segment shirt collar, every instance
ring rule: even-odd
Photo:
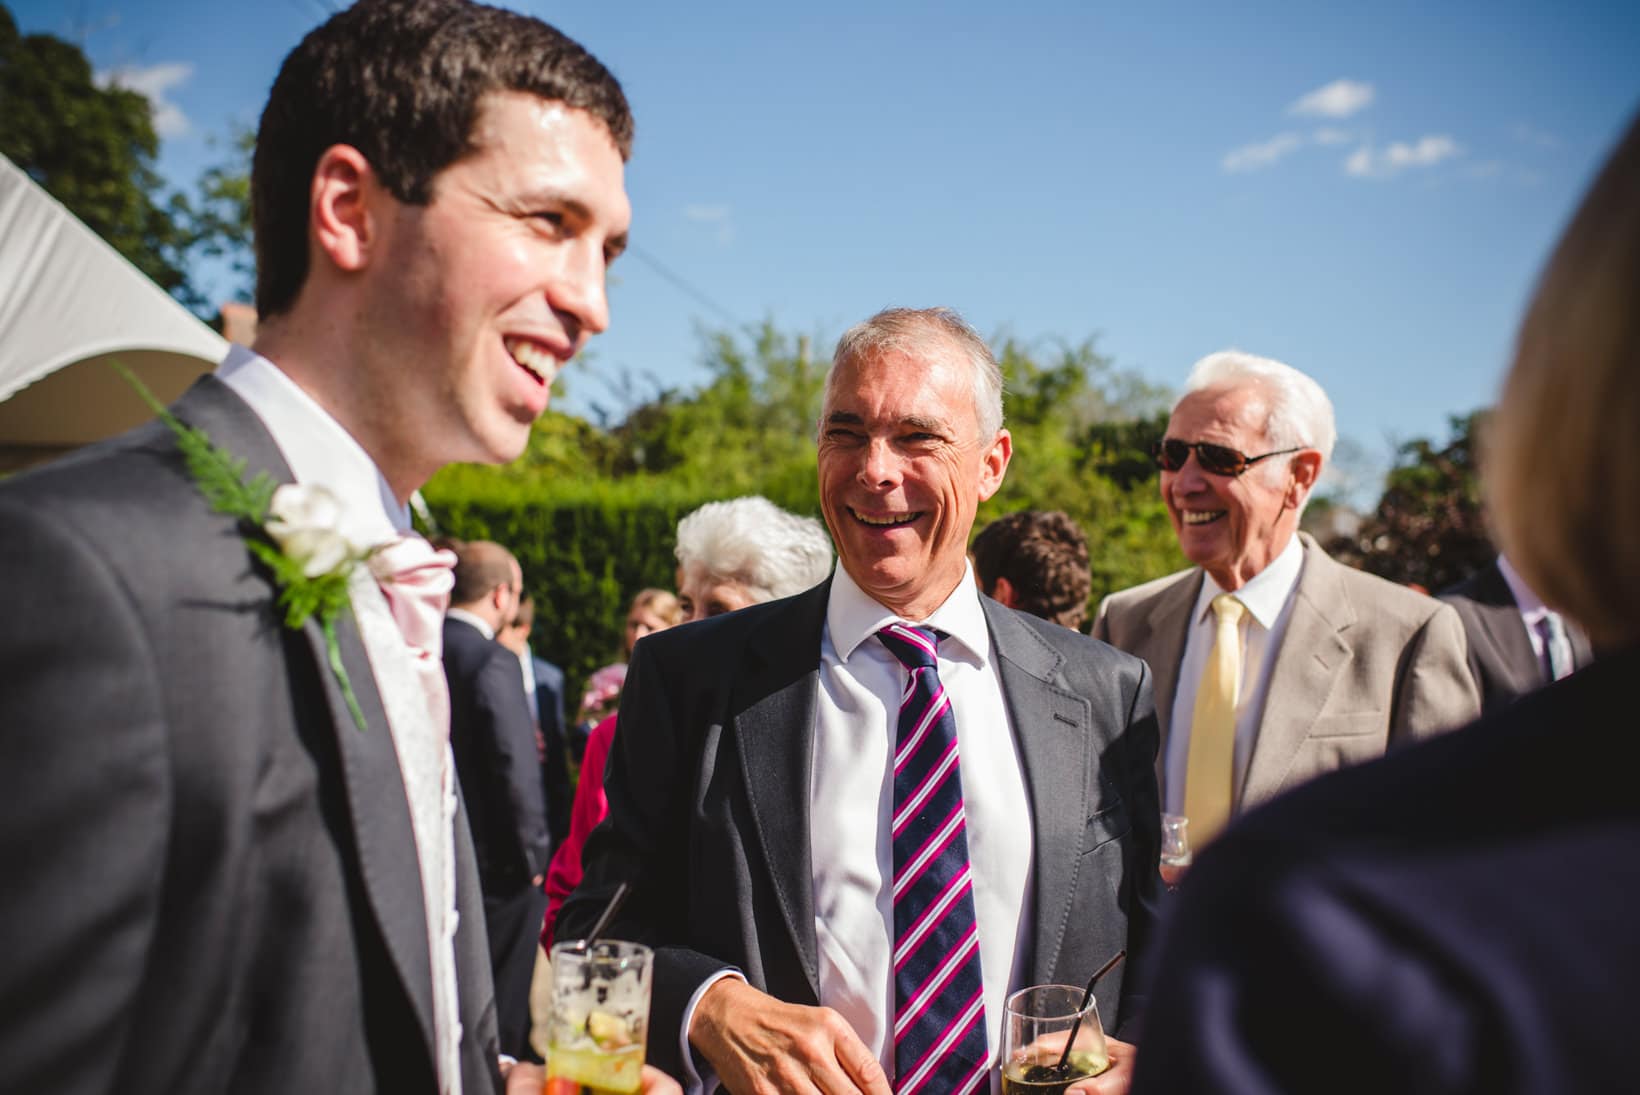
[[[1497,564],[1523,619],[1529,623],[1535,622],[1549,611],[1548,607],[1538,595],[1528,586],[1507,558],[1501,554],[1497,557]]]
[[[342,507],[341,531],[350,541],[362,548],[392,539],[410,529],[409,509],[397,502],[385,478],[359,443],[292,379],[268,359],[243,346],[233,345],[215,375],[245,401],[268,429],[298,483],[324,486],[338,496]]]
[[[1265,568],[1234,593],[1235,597],[1266,631],[1272,628],[1297,584],[1303,565],[1303,552],[1299,537],[1295,534],[1289,538],[1288,544]],[[1224,591],[1210,575],[1204,575],[1204,582],[1197,601],[1194,619],[1199,622],[1204,619],[1215,596]]]
[[[889,623],[899,621],[938,629],[970,652],[981,667],[988,663],[990,645],[988,628],[971,565],[965,563],[964,575],[950,595],[925,621],[906,620],[874,600],[857,585],[841,565],[836,567],[828,601],[826,625],[832,644],[839,658],[846,661],[859,645]]]
[[[478,630],[483,637],[492,641],[495,637],[495,631],[485,619],[466,609],[451,607],[446,610],[447,617],[467,624]]]

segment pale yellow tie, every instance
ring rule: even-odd
[[[1210,603],[1216,619],[1215,640],[1197,690],[1189,741],[1185,793],[1185,816],[1189,819],[1192,836],[1198,847],[1213,839],[1229,820],[1232,805],[1236,714],[1241,672],[1239,623],[1245,606],[1232,594],[1222,592]]]

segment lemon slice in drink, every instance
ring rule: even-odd
[[[589,1047],[571,1049],[555,1046],[550,1048],[548,1063],[548,1077],[567,1079],[600,1092],[629,1093],[639,1091],[643,1061],[643,1046],[632,1044],[615,1050],[603,1050]]]

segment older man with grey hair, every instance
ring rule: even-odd
[[[1004,1001],[1011,990],[1042,983],[1082,983],[1121,947],[1140,955],[1155,912],[1160,817],[1153,769],[1157,741],[1148,674],[1136,658],[981,596],[965,554],[977,507],[1001,487],[1013,446],[1002,420],[1000,372],[986,343],[952,311],[890,309],[848,331],[837,346],[819,423],[819,499],[841,565],[815,589],[651,635],[635,649],[605,783],[611,813],[586,846],[583,882],[563,908],[557,934],[570,939],[589,931],[622,882],[632,890],[607,932],[656,944],[649,1058],[699,1090],[856,1092],[905,1095],[969,1095],[996,1090]],[[1130,962],[1099,983],[1098,1010],[1112,1034],[1132,1037],[1141,981]],[[1132,1072],[1133,1046],[1111,1038],[1107,1073],[1078,1080],[1073,1092],[1120,1093]]]
[[[1452,609],[1431,598],[1336,563],[1296,526],[1336,439],[1332,405],[1316,381],[1282,362],[1227,350],[1198,361],[1155,449],[1161,493],[1182,550],[1195,567],[1107,597],[1100,607],[1093,634],[1147,661],[1153,670],[1161,735],[1160,783],[1167,811],[1187,817],[1193,843],[1210,841],[1235,813],[1326,771],[1377,757],[1391,746],[1466,723],[1480,711],[1461,624]]]

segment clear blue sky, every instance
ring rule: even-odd
[[[1335,399],[1342,433],[1387,463],[1389,439],[1445,436],[1446,418],[1492,401],[1520,312],[1548,248],[1640,98],[1640,4],[1572,2],[1307,4],[1245,3],[675,3],[521,3],[584,42],[623,80],[638,120],[637,148],[629,170],[636,247],[694,288],[691,296],[640,257],[618,263],[613,328],[569,376],[568,410],[613,400],[605,378],[623,372],[677,386],[700,380],[696,327],[774,321],[822,341],[887,304],[957,306],[983,333],[1078,341],[1094,333],[1117,364],[1174,387],[1199,355],[1230,346],[1281,358],[1315,375]],[[126,68],[129,81],[158,90],[165,107],[161,170],[182,186],[220,155],[208,142],[254,120],[281,58],[336,0],[26,0],[11,5],[23,30],[52,32],[81,43],[100,72]]]

